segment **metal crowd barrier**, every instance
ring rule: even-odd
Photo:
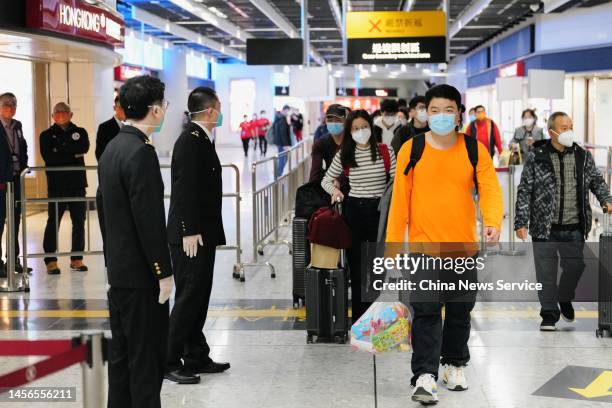
[[[289,149],[279,153],[275,156],[254,162],[251,167],[252,197],[253,225],[253,260],[249,262],[243,262],[243,266],[264,266],[270,270],[272,279],[276,277],[275,268],[269,261],[259,262],[259,256],[263,256],[265,247],[269,245],[286,245],[291,255],[292,245],[290,241],[279,238],[279,228],[288,225],[292,218],[297,188],[308,180],[312,139],[308,138],[301,141]],[[269,171],[270,163],[274,171],[272,181],[259,188],[257,182],[258,171],[265,166]],[[280,165],[281,161],[286,161],[287,171],[279,174]]]
[[[91,229],[90,214],[91,204],[96,202],[96,197],[65,197],[43,198],[28,198],[26,194],[25,178],[28,173],[39,171],[90,171],[97,170],[97,166],[83,166],[45,167],[39,166],[25,169],[20,175],[22,188],[20,198],[22,214],[22,248],[23,270],[27,271],[29,258],[36,258],[70,256],[103,255],[103,251],[92,249],[91,240]],[[59,252],[47,253],[28,253],[28,226],[27,213],[28,205],[36,204],[65,203],[70,202],[86,202],[86,239],[84,251]],[[14,190],[13,183],[8,183],[7,190],[7,281],[6,286],[0,287],[0,291],[29,291],[29,273],[19,274],[15,273],[15,243],[13,239],[15,226],[14,219]],[[221,167],[232,169],[234,173],[235,189],[228,193],[223,193],[223,198],[235,198],[236,245],[218,245],[217,250],[230,250],[236,252],[236,262],[233,266],[233,277],[244,282],[244,269],[241,260],[242,249],[241,242],[240,203],[241,199],[240,182],[240,170],[235,164],[226,164]],[[59,228],[60,224],[59,219],[56,225],[56,241],[59,245]],[[170,169],[170,165],[161,165],[160,169]],[[55,209],[56,220],[58,218],[58,209],[56,204]],[[165,194],[164,198],[169,199],[171,194]]]
[[[14,189],[14,182],[10,182],[6,184],[6,248],[6,260],[5,269],[7,277],[7,282],[0,287],[0,292],[18,292],[27,290],[27,286],[22,284],[22,280],[15,271],[15,266],[16,262],[15,255],[15,243],[14,239],[15,235],[14,208],[15,210]]]
[[[85,334],[66,340],[0,340],[0,355],[13,357],[18,356],[26,357],[39,356],[48,357],[34,363],[0,376],[0,394],[15,391],[27,391],[34,394],[34,390],[22,387],[49,375],[54,374],[77,363],[81,365],[82,373],[82,408],[102,408],[106,406],[105,365],[108,360],[108,341],[102,332]],[[26,395],[25,402],[51,402],[58,401],[57,395],[53,396],[51,392],[46,392],[42,395],[45,390],[39,390],[39,397]],[[66,402],[77,402],[76,387],[54,387]]]
[[[606,156],[605,161],[606,162],[605,166],[601,165],[597,165],[598,169],[601,171],[608,186],[611,187],[612,175],[612,146],[605,145],[589,144],[584,144],[582,147],[591,152],[593,156],[596,163],[600,155],[599,153],[605,153]],[[595,195],[591,193],[589,195],[589,199],[591,206],[595,208],[599,208],[600,204]],[[594,233],[596,231],[599,224],[599,219],[595,218],[596,228],[594,229]]]

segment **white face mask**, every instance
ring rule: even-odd
[[[523,119],[523,125],[526,127],[531,127],[534,123],[535,122],[533,118],[527,118]]]
[[[427,112],[424,110],[417,110],[416,118],[419,122],[423,123],[427,122],[428,118]]]
[[[358,144],[365,144],[369,141],[371,134],[371,129],[369,128],[364,128],[351,133],[351,135],[354,141]]]
[[[385,125],[389,127],[394,125],[395,124],[397,120],[397,116],[385,116],[387,115],[383,116],[382,120]]]
[[[568,131],[558,134],[558,143],[566,147],[570,147],[573,145],[575,136],[572,130],[568,130]]]

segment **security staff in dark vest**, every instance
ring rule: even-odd
[[[100,191],[105,211],[106,253],[109,288],[108,297],[112,338],[109,360],[109,377],[108,408],[159,408],[167,345],[169,307],[168,302],[174,283],[167,237],[164,202],[164,187],[157,155],[148,137],[161,128],[168,104],[164,99],[164,84],[155,77],[141,76],[127,80],[120,90],[120,102],[126,113],[126,124],[109,144],[101,158],[98,171]]]
[[[72,121],[73,114],[69,105],[61,101],[53,108],[53,115],[54,125],[41,133],[40,138],[41,155],[47,167],[85,166],[84,156],[88,152],[90,145],[87,131],[83,128],[76,126]],[[43,247],[46,253],[57,252],[57,238],[56,231],[59,227],[64,211],[69,210],[72,223],[72,252],[83,251],[85,246],[85,232],[86,204],[84,200],[79,202],[48,203],[48,219],[44,234]],[[76,171],[47,171],[48,194],[49,198],[60,197],[86,197],[87,179],[85,169]],[[83,256],[71,256],[70,270],[84,272],[89,269],[82,262]],[[46,257],[44,260],[47,267],[47,273],[53,275],[60,273],[56,257]]]
[[[120,131],[125,119],[125,113],[119,102],[119,96],[117,95],[114,101],[114,116],[110,119],[100,124],[98,128],[96,139],[96,147],[95,152],[96,158],[99,162],[102,155],[108,144]],[[100,229],[102,237],[103,247],[104,253],[106,245],[105,237],[103,205],[99,188],[98,188],[96,196],[96,205],[98,213],[98,220],[100,225]]]
[[[22,125],[20,121],[14,119],[17,106],[17,99],[15,95],[11,93],[5,93],[0,96],[0,277],[6,277],[6,271],[4,263],[2,260],[2,240],[6,216],[6,183],[13,182],[14,190],[14,198],[15,204],[14,209],[15,231],[15,260],[16,258],[15,270],[21,273],[23,270],[21,265],[17,260],[19,253],[19,243],[18,238],[21,215],[20,194],[21,196],[20,176],[21,172],[27,167],[28,158],[27,143],[23,136]]]
[[[180,383],[199,383],[198,373],[216,373],[224,371],[230,367],[229,363],[215,363],[209,356],[210,349],[202,332],[206,320],[213,280],[216,247],[226,243],[222,220],[222,168],[215,149],[213,129],[222,125],[222,117],[219,98],[211,88],[198,87],[189,94],[188,105],[190,120],[174,146],[171,168],[172,186],[168,225],[168,234],[175,273],[176,286],[175,301],[170,318],[166,379]]]

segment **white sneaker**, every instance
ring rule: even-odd
[[[468,389],[468,385],[467,380],[464,373],[464,367],[458,366],[454,366],[449,364],[443,366],[442,374],[441,379],[446,385],[449,390],[454,391],[463,391]]]
[[[437,389],[436,381],[433,375],[429,374],[421,374],[416,381],[412,395],[412,400],[420,403],[424,405],[429,405],[438,403]]]

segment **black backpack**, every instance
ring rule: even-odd
[[[491,157],[493,157],[495,153],[496,144],[495,143],[495,127],[493,122],[491,119],[490,124],[489,145],[488,147]],[[469,126],[470,126],[470,135],[465,135],[467,139],[470,136],[477,140],[478,140],[478,137],[476,125],[476,121],[472,121]]]
[[[469,159],[473,167],[473,176],[476,198],[478,195],[477,165],[478,163],[478,141],[475,137],[471,137],[467,135],[464,135],[465,144]],[[425,146],[425,134],[419,134],[413,138],[411,150],[410,160],[404,171],[404,176],[408,175],[409,171],[414,168],[422,156]]]
[[[331,201],[330,195],[322,188],[320,180],[315,180],[304,184],[298,188],[296,192],[295,209],[295,216],[303,218],[310,219],[311,215],[317,210],[322,207],[328,206]]]

